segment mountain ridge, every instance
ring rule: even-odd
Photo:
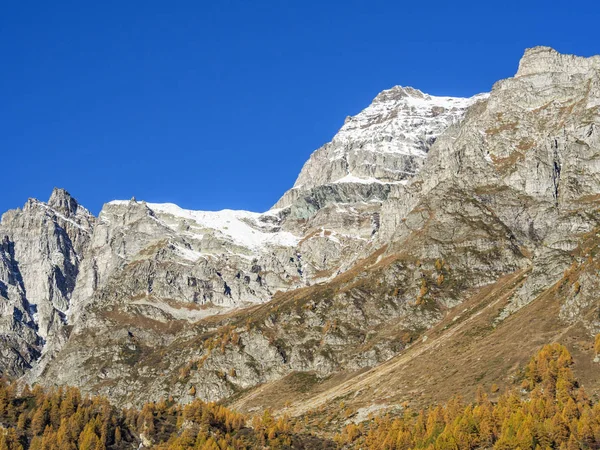
[[[0,223],[0,234],[7,236],[0,252],[0,295],[6,298],[0,363],[7,373],[47,385],[73,384],[104,395],[122,406],[171,395],[184,404],[196,398],[226,401],[245,411],[258,406],[301,415],[341,399],[360,408],[403,403],[429,404],[452,392],[451,382],[471,396],[478,376],[483,384],[504,374],[506,384],[514,368],[534,351],[533,347],[556,335],[571,336],[574,347],[600,330],[598,315],[597,236],[600,225],[600,71],[595,58],[580,58],[539,47],[526,51],[515,77],[497,82],[488,95],[439,103],[430,96],[425,110],[409,105],[407,98],[422,100],[420,91],[396,87],[381,93],[378,102],[390,103],[384,114],[362,115],[369,128],[348,144],[342,130],[359,130],[362,118],[348,120],[336,138],[313,154],[329,156],[355,152],[366,165],[354,172],[338,158],[316,158],[272,210],[262,214],[239,211],[203,212],[184,210],[174,205],[129,201],[109,202],[96,219],[61,189],[53,192],[49,206],[32,200],[21,210],[6,212]],[[435,361],[440,361],[454,374],[445,381],[435,374]],[[415,164],[409,176],[391,171],[399,164]],[[595,393],[600,387],[587,370],[581,377]],[[373,173],[368,154],[380,155]],[[453,359],[447,355],[458,347],[465,355]],[[396,122],[387,138],[380,128]],[[404,125],[421,131],[407,137]],[[401,154],[401,159],[387,159],[387,153]],[[374,151],[391,145],[396,152]],[[576,350],[588,357],[591,351],[582,347]],[[491,358],[491,349],[507,361]],[[438,383],[439,395],[429,393]],[[420,384],[411,388],[410,377]]]

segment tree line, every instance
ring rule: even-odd
[[[520,385],[491,401],[487,393],[480,388],[474,402],[468,403],[456,396],[446,403],[419,410],[405,408],[403,413],[375,418],[361,424],[349,424],[331,440],[310,435],[303,426],[303,421],[284,416],[275,417],[269,410],[251,418],[216,403],[206,403],[198,399],[187,405],[179,405],[172,398],[146,404],[140,409],[117,409],[102,397],[84,397],[77,389],[69,387],[45,390],[38,386],[19,391],[16,384],[0,379],[0,450],[116,450],[142,447],[160,450],[178,450],[197,449],[206,450],[289,449],[333,449],[408,450],[412,449],[443,450],[497,449],[550,450],[600,449],[600,404],[592,402],[584,390],[575,379],[572,369],[573,359],[565,346],[555,343],[543,347],[529,362],[521,373]]]

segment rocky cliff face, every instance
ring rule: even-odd
[[[313,406],[352,394],[357,401],[395,402],[412,391],[407,381],[394,384],[391,366],[420,378],[415,370],[448,345],[469,345],[484,364],[489,353],[485,339],[503,343],[498,351],[512,348],[513,323],[526,320],[528,308],[537,308],[538,323],[552,323],[556,334],[577,328],[584,334],[599,331],[596,254],[600,224],[600,58],[577,58],[540,46],[526,51],[515,77],[496,83],[490,94],[464,99],[430,96],[414,89],[397,87],[381,93],[367,109],[347,121],[330,143],[313,153],[292,189],[265,215],[240,211],[203,212],[183,210],[174,205],[127,201],[110,202],[95,219],[65,192],[56,189],[47,205],[31,199],[23,209],[4,214],[0,228],[0,295],[3,299],[1,370],[30,382],[76,385],[127,405],[171,395],[184,402],[198,396],[208,400],[234,398],[241,409],[303,401]],[[328,387],[330,377],[349,378],[347,387]],[[385,395],[365,385],[367,378],[387,386]],[[362,386],[353,392],[352,379]],[[421,380],[425,387],[434,376]],[[296,414],[307,410],[298,404]]]
[[[392,184],[403,184],[419,172],[431,146],[439,135],[449,127],[459,122],[470,105],[487,96],[483,94],[470,98],[439,97],[428,95],[414,88],[396,86],[379,94],[367,108],[355,116],[347,118],[344,125],[329,143],[314,152],[305,164],[292,189],[285,193],[273,208],[291,207],[291,217],[310,218],[319,208],[331,203],[340,203],[385,200]]]
[[[488,99],[471,109],[461,126],[446,133],[431,152],[428,164],[414,184],[408,189],[392,194],[383,214],[393,220],[385,221],[381,234],[383,240],[399,240],[401,235],[412,232],[402,225],[407,213],[426,197],[444,197],[441,186],[452,186],[465,192],[465,196],[480,203],[505,225],[519,245],[531,252],[535,272],[514,302],[521,304],[531,301],[542,288],[561,275],[571,260],[571,253],[578,245],[583,235],[592,231],[597,225],[596,213],[586,205],[599,193],[598,174],[598,120],[600,92],[598,58],[580,58],[559,54],[550,48],[535,48],[526,51],[515,77],[496,83]]]
[[[47,204],[31,198],[22,210],[9,211],[3,215],[0,224],[2,243],[0,250],[0,294],[3,298],[2,315],[8,345],[3,346],[3,370],[13,375],[22,374],[40,354],[45,341],[55,333],[60,333],[67,323],[66,319],[81,264],[92,234],[95,219],[86,209],[82,207],[64,190],[55,188]]]

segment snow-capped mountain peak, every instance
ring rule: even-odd
[[[369,106],[354,116],[348,117],[342,127],[329,143],[314,152],[304,166],[292,190],[288,191],[274,207],[288,207],[298,196],[298,191],[307,192],[317,187],[352,180],[365,184],[365,180],[371,180],[375,183],[399,183],[412,178],[419,170],[432,144],[443,131],[460,121],[469,107],[476,102],[487,97],[488,94],[481,94],[468,98],[440,96],[433,96],[411,87],[395,86],[378,94]]]

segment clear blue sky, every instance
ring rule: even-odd
[[[358,113],[379,91],[397,84],[413,86],[432,94],[466,96],[489,90],[496,80],[513,75],[525,47],[548,44],[560,51],[584,55],[600,54],[600,5],[595,1],[409,1],[258,1],[237,0],[147,1],[5,1],[0,12],[0,162],[3,189],[0,198],[0,212],[23,205],[28,196],[46,200],[54,186],[64,187],[96,214],[105,201],[135,197],[155,202],[173,202],[190,209],[268,209],[292,183],[311,152],[330,139],[348,115]]]

